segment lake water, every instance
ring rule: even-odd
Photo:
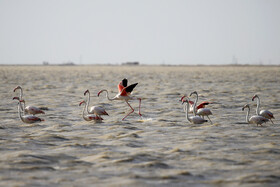
[[[0,66],[0,101],[1,105],[0,112],[1,123],[0,128],[0,186],[188,186],[280,186],[280,66],[274,66]],[[207,123],[200,125],[192,125],[186,119],[182,104],[178,101],[182,95],[190,93],[197,90],[199,97],[199,101],[208,101],[213,102],[208,106],[214,115],[210,116],[213,124]],[[128,78],[130,84],[139,82],[132,95],[142,98],[141,112],[143,117],[138,117],[138,101],[129,101],[136,111],[123,121],[121,119],[131,110],[124,101],[108,101],[103,93],[97,98],[98,90],[107,89],[111,98],[118,93],[117,85],[124,78]],[[23,96],[27,104],[45,108],[45,115],[39,115],[46,120],[40,123],[26,124],[20,121],[17,111],[17,102],[11,99],[19,94],[12,91],[17,85],[21,85],[23,89]],[[262,127],[245,123],[245,116],[246,112],[241,110],[243,105],[247,103],[251,105],[251,115],[255,114],[256,102],[250,99],[257,93],[261,100],[261,109],[267,109],[274,113],[274,124],[268,122]],[[104,117],[103,123],[85,122],[81,116],[83,107],[78,104],[85,98],[83,94],[88,88],[92,96],[90,105],[102,106],[110,115]]]

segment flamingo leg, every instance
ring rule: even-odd
[[[207,117],[211,123],[212,124],[213,124],[208,115]],[[204,119],[204,118],[203,117],[203,119]]]
[[[126,99],[126,102],[131,109],[131,112],[128,113],[122,120],[123,120],[129,115],[134,112],[134,110],[128,102]]]
[[[138,98],[139,102],[139,116],[142,117],[142,115],[140,111],[141,103],[141,98]]]

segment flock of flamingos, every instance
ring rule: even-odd
[[[209,121],[212,123],[209,117],[212,113],[210,109],[204,107],[212,103],[205,101],[197,105],[198,97],[198,93],[194,90],[189,96],[185,95],[179,100],[184,104],[184,110],[186,114],[186,118],[190,123],[195,124],[202,124]],[[23,91],[21,86],[17,86],[13,91],[19,90],[20,92],[19,97],[14,97],[13,100],[18,100],[18,111],[19,117],[23,123],[32,123],[44,121],[45,120],[41,118],[34,115],[39,114],[45,114],[43,110],[33,106],[25,106],[25,101],[23,98]],[[141,98],[133,97],[131,96],[132,90],[136,87],[138,83],[135,83],[128,86],[128,79],[123,79],[118,85],[119,93],[112,98],[109,97],[108,90],[104,89],[98,92],[98,98],[102,92],[106,92],[106,96],[109,101],[118,100],[124,100],[130,108],[131,110],[126,116],[121,119],[123,120],[132,113],[134,112],[134,108],[129,104],[128,100],[139,100],[139,116],[142,117],[140,110],[141,104]],[[257,95],[253,95],[252,101],[257,100],[256,116],[255,114],[249,118],[250,108],[249,104],[244,105],[243,109],[248,108],[246,118],[246,122],[250,124],[254,124],[262,126],[262,124],[268,122],[269,120],[273,123],[274,116],[270,111],[266,110],[259,110],[260,104],[260,99]],[[109,115],[102,107],[94,106],[89,108],[90,98],[90,94],[89,90],[84,91],[84,96],[88,95],[86,100],[81,101],[79,105],[85,104],[84,105],[82,116],[85,121],[103,121],[102,115]],[[194,102],[189,99],[192,95],[196,96]],[[193,113],[193,116],[190,116],[189,113]],[[208,120],[204,119],[206,116]]]

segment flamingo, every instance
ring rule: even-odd
[[[21,86],[17,86],[14,90],[14,93],[18,88],[20,91],[20,95],[19,97],[15,97],[15,99],[18,98],[18,100],[22,101],[20,103],[21,110],[24,112],[25,115],[25,113],[34,115],[37,114],[45,114],[45,112],[38,108],[33,106],[25,106],[25,100],[22,99],[23,95],[22,87]],[[23,107],[22,105],[21,103],[23,103]]]
[[[205,101],[201,102],[196,108],[196,110],[197,110],[201,108],[205,108],[205,106],[211,104],[211,102]],[[190,106],[189,112],[193,113],[193,106],[194,102],[190,100],[189,101],[189,97],[188,99]],[[181,97],[180,101],[182,101],[183,102],[185,97],[188,97],[184,95],[185,96]]]
[[[141,98],[138,98],[130,96],[131,93],[138,83],[135,83],[131,85],[127,86],[128,80],[125,78],[120,82],[118,86],[119,92],[115,97],[111,98],[109,98],[108,93],[109,92],[105,89],[102,90],[98,92],[98,98],[102,92],[106,92],[106,96],[109,101],[118,100],[124,100],[131,109],[131,111],[121,120],[123,120],[129,115],[134,112],[134,108],[127,102],[130,100],[139,100],[139,116],[141,117],[142,115],[140,111],[141,102]]]
[[[257,103],[256,114],[264,117],[268,119],[273,123],[271,124],[274,124],[272,120],[273,119],[275,119],[272,112],[271,112],[267,110],[261,110],[261,111],[259,110],[260,104],[260,99],[258,95],[254,95],[252,99],[253,102],[256,97],[257,99]]]
[[[243,106],[242,110],[243,112],[245,108],[249,108],[248,109],[246,117],[246,122],[250,124],[257,124],[258,127],[258,125],[262,126],[262,124],[267,122],[268,120],[268,119],[262,116],[258,115],[251,116],[249,119],[250,108],[249,104],[247,104]]]
[[[92,106],[89,111],[88,106],[90,102],[90,94],[89,90],[86,90],[84,93],[84,95],[88,94],[88,99],[86,104],[87,112],[90,114],[94,114],[98,117],[102,119],[101,116],[102,115],[108,115],[108,114],[102,107],[96,106]]]
[[[19,100],[16,98],[14,98],[18,100],[18,110],[19,118],[20,118],[22,122],[31,124],[32,123],[44,121],[44,119],[38,117],[33,115],[22,115],[23,110],[22,112],[21,102],[23,102],[23,100]]]
[[[202,116],[204,120],[204,116],[206,116],[209,120],[211,122],[212,124],[212,122],[209,117],[209,115],[212,115],[212,113],[210,109],[206,108],[200,108],[196,111],[194,110],[195,113],[193,114],[197,115]],[[196,106],[198,99],[198,93],[195,91],[190,94],[191,97],[194,93],[196,96],[196,98],[193,106],[195,107],[192,108],[196,108],[195,106]]]
[[[85,106],[83,110],[82,116],[85,121],[90,121],[95,120],[93,121],[103,120],[101,117],[93,115],[94,114],[89,114],[85,115],[85,112],[87,104],[83,99],[82,103],[81,101],[79,105],[80,106],[83,104],[85,104]]]
[[[204,124],[202,123],[206,122],[208,121],[204,119],[199,116],[196,116],[197,115],[189,117],[188,113],[189,111],[189,102],[188,98],[182,102],[182,105],[185,101],[187,103],[184,108],[184,109],[186,112],[186,119],[193,124]],[[194,113],[196,113],[195,110],[194,109]]]

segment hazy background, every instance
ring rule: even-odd
[[[69,62],[73,62],[77,64],[101,64],[105,63],[118,64],[129,61],[138,61],[142,64],[229,64],[233,63],[246,64],[280,64],[280,0],[136,0],[0,0],[0,64],[40,64],[44,61],[54,64]]]

